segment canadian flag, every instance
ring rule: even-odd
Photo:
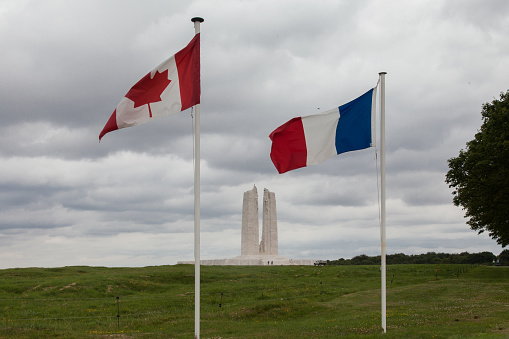
[[[99,141],[107,133],[119,129],[142,124],[152,120],[182,111],[200,103],[200,36],[198,32],[187,46],[166,60],[136,83],[127,93],[118,105],[104,127],[99,136]]]

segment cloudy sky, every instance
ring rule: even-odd
[[[448,159],[457,155],[481,125],[481,106],[509,88],[509,1],[389,1],[203,0],[191,1],[0,0],[0,40],[3,46],[0,67],[0,268],[16,267],[80,265],[103,266],[140,266],[169,264],[193,259],[193,122],[189,110],[140,126],[111,132],[99,144],[97,136],[125,92],[151,69],[186,45],[195,34],[191,18],[199,15],[206,20],[201,26],[202,90],[201,121],[201,259],[231,258],[240,254],[242,194],[256,185],[261,195],[264,187],[276,193],[279,235],[279,254],[289,258],[335,259],[380,254],[380,241],[375,148],[340,155],[320,164],[279,175],[270,160],[270,132],[292,117],[313,114],[344,104],[376,85],[380,71],[386,71],[387,253],[419,254],[430,251],[451,253],[490,251],[497,255],[503,250],[493,239],[470,230],[460,208],[453,205],[451,191],[444,182]]]

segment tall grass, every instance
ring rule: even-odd
[[[496,267],[453,265],[389,265],[387,269],[387,333],[382,335],[380,313],[380,272],[378,266],[203,266],[201,270],[201,338],[428,338],[462,338],[466,337],[495,338],[509,338],[509,267]],[[10,269],[0,270],[0,309],[2,314],[0,338],[192,338],[194,334],[194,268],[191,264],[137,268],[78,267]]]

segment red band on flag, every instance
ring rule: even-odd
[[[184,110],[200,103],[200,34],[196,34],[190,43],[182,50],[175,54],[175,60],[178,71],[182,110]]]
[[[118,129],[118,127],[116,119],[116,108],[115,110],[111,116],[110,117],[100,134],[99,136],[99,140],[107,133]]]
[[[271,133],[269,137],[272,141],[272,146],[270,156],[275,166],[279,173],[283,173],[288,171],[306,166],[307,162],[307,151],[304,131],[302,121],[300,117],[292,119],[279,127]]]

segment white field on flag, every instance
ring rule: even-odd
[[[337,125],[340,118],[339,109],[337,108],[319,114],[302,117],[301,119],[304,131],[307,151],[307,166],[319,164],[333,156],[337,155],[335,143]]]
[[[181,111],[182,104],[180,98],[180,90],[178,73],[175,58],[176,57],[172,56],[162,63],[156,68],[150,72],[151,78],[154,79],[158,74],[162,74],[168,69],[167,78],[170,82],[160,95],[160,101],[154,102],[136,107],[134,101],[126,97],[122,98],[116,109],[117,124],[119,129],[142,124],[147,122],[152,119],[160,118]]]

